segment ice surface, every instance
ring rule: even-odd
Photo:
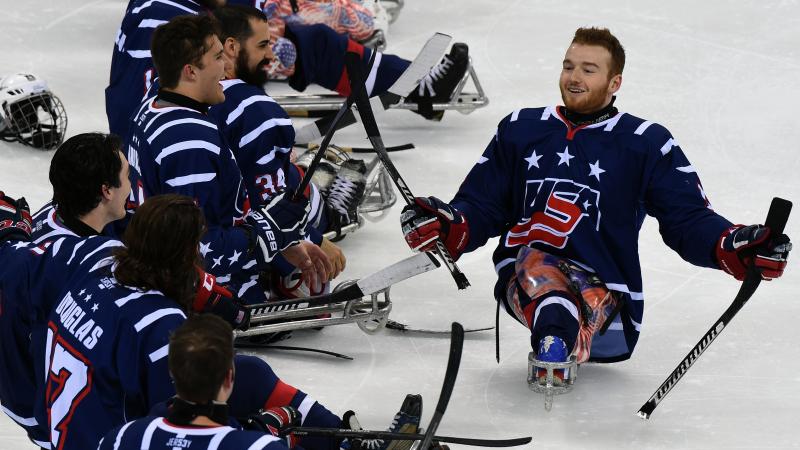
[[[442,123],[430,123],[407,111],[391,111],[378,119],[387,145],[414,142],[418,149],[391,156],[414,193],[450,198],[495,131],[496,122],[516,108],[558,103],[557,80],[563,53],[577,26],[607,25],[626,46],[628,61],[617,105],[621,110],[662,123],[671,130],[700,174],[715,209],[735,222],[762,222],[772,195],[800,201],[797,110],[800,99],[800,4],[796,1],[556,1],[409,0],[389,34],[389,52],[410,58],[434,31],[443,31],[469,44],[474,65],[492,104],[468,116],[448,111]],[[730,303],[739,285],[724,273],[694,267],[682,261],[660,241],[655,221],[647,220],[640,239],[646,302],[641,338],[633,358],[625,363],[582,366],[573,393],[556,398],[551,413],[544,412],[542,396],[528,390],[525,380],[526,360],[530,347],[526,330],[508,317],[501,315],[501,364],[495,363],[492,333],[468,337],[457,385],[439,432],[444,434],[494,438],[533,435],[532,448],[797,448],[797,425],[800,421],[800,362],[795,324],[800,311],[797,295],[800,273],[793,265],[782,280],[765,284],[645,423],[634,413]],[[355,362],[274,351],[263,355],[284,380],[303,389],[338,414],[354,408],[365,427],[385,428],[407,392],[422,393],[426,400],[424,423],[432,416],[447,359],[448,340],[385,332],[366,336],[354,324],[295,335],[288,343],[343,352],[355,357]],[[29,70],[46,78],[69,112],[69,134],[107,129],[103,98],[113,41],[126,4],[122,0],[3,1],[0,11],[0,73]],[[455,319],[467,326],[483,326],[494,322],[492,244],[458,261],[474,286],[459,293],[447,273],[441,269],[399,285],[392,291],[394,319],[425,327],[446,327]],[[347,278],[357,278],[409,255],[397,225],[400,209],[397,205],[383,222],[372,223],[340,243],[348,256]],[[51,195],[47,175],[51,154],[12,144],[0,143],[0,187],[13,196],[24,195],[36,209]],[[0,414],[0,449],[26,448],[26,438],[8,418]],[[366,146],[363,130],[353,128],[338,134],[335,143]],[[798,239],[798,221],[794,217],[786,229]]]

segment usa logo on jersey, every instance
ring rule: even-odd
[[[509,247],[537,243],[543,243],[561,249],[565,247],[571,234],[583,220],[591,222],[595,229],[599,231],[600,219],[599,203],[600,192],[585,185],[566,179],[545,178],[538,180],[528,180],[526,185],[524,217],[529,217],[510,229],[506,237],[505,245]]]

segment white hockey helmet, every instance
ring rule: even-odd
[[[26,145],[44,149],[52,149],[58,147],[64,139],[67,123],[67,115],[62,103],[50,90],[46,82],[35,75],[22,73],[18,73],[0,78],[0,139],[7,141],[18,141]]]

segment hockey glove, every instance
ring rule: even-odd
[[[298,242],[304,238],[310,205],[307,198],[303,196],[296,201],[292,199],[293,191],[288,191],[273,197],[267,205],[259,209],[252,209],[246,218],[247,223],[254,229],[257,239],[256,246],[262,259],[259,263],[265,263],[272,260],[277,253]]]
[[[415,204],[405,206],[401,215],[401,226],[406,241],[413,251],[432,251],[435,247],[435,239],[440,238],[452,257],[457,260],[463,252],[468,242],[469,234],[469,228],[464,214],[448,204],[435,197],[415,197]]]
[[[251,313],[250,309],[242,306],[230,291],[221,285],[217,284],[216,277],[198,268],[199,280],[198,287],[192,307],[194,312],[214,314],[228,322],[234,329],[245,330],[249,328]]]
[[[14,199],[5,195],[4,192],[0,191],[0,243],[8,240],[29,241],[32,228],[32,221],[28,205],[24,198]]]
[[[792,245],[788,236],[784,234],[772,236],[769,228],[761,225],[735,225],[726,230],[720,237],[716,250],[716,255],[720,268],[741,281],[745,278],[749,266],[753,264],[759,269],[762,279],[769,280],[780,277],[783,273]]]
[[[262,412],[249,416],[243,424],[243,428],[251,430],[262,431],[277,437],[283,438],[288,448],[293,448],[297,445],[299,438],[290,433],[286,434],[284,430],[290,427],[297,427],[301,425],[301,415],[297,409],[291,406],[284,406],[282,407],[272,407]]]

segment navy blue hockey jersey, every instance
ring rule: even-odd
[[[260,432],[237,429],[227,426],[181,426],[170,423],[166,418],[149,416],[133,422],[128,423],[109,432],[97,448],[103,450],[177,449],[204,450],[280,450],[288,448],[283,440],[271,435]]]
[[[131,117],[143,99],[155,75],[150,48],[153,31],[158,26],[179,15],[196,14],[203,10],[202,6],[192,0],[133,0],[129,4],[116,38],[112,57],[109,84],[105,91],[106,101],[106,110],[110,131],[126,139],[131,125]]]
[[[668,130],[661,125],[620,112],[600,123],[575,127],[563,118],[556,107],[517,110],[500,122],[496,134],[450,203],[467,216],[470,232],[467,252],[480,247],[491,237],[501,236],[493,258],[499,279],[495,289],[496,298],[502,299],[520,246],[530,246],[573,260],[598,273],[609,289],[622,294],[626,304],[605,335],[593,337],[592,360],[607,361],[627,359],[634,349],[641,325],[644,299],[637,244],[640,227],[647,214],[657,218],[664,242],[693,265],[718,268],[712,253],[718,237],[731,224],[711,209],[697,174]]]
[[[249,207],[239,167],[232,153],[215,124],[208,116],[190,108],[176,106],[154,107],[154,98],[147,98],[136,114],[134,126],[126,151],[131,170],[132,195],[137,197],[134,203],[141,204],[149,196],[170,193],[182,194],[194,198],[203,211],[208,232],[202,237],[201,252],[206,262],[206,270],[218,277],[220,283],[230,283],[239,297],[249,302],[249,293],[253,294],[253,301],[264,301],[264,295],[251,287],[256,286],[258,263],[249,251],[250,239],[248,232],[238,225],[242,223]]]

